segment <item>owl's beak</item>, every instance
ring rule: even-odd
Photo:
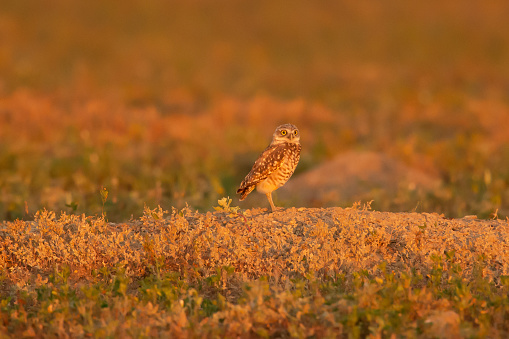
[[[295,136],[292,132],[290,135],[290,140],[293,140]]]

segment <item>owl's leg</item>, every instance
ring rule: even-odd
[[[266,195],[268,199],[271,206],[272,212],[275,212],[276,210],[276,208],[274,204],[272,199],[271,192],[267,193],[266,194]]]

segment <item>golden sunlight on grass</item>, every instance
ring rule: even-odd
[[[223,337],[432,338],[509,337],[509,260],[508,256],[509,170],[509,4],[508,0],[384,1],[326,0],[322,1],[138,0],[123,2],[96,0],[1,0],[0,5],[0,337]],[[240,203],[234,192],[270,139],[275,127],[284,123],[295,124],[301,132],[302,156],[295,173],[286,185],[274,193],[274,200],[282,209],[270,215],[265,196],[254,193]]]
[[[4,322],[0,330],[22,333],[61,335],[68,333],[79,335],[132,335],[146,331],[152,336],[167,335],[182,337],[205,335],[234,336],[258,335],[271,336],[284,334],[294,336],[359,334],[422,333],[438,337],[443,326],[454,336],[469,336],[489,333],[504,336],[509,330],[505,315],[509,310],[506,294],[509,287],[508,222],[499,220],[483,221],[475,218],[447,219],[435,214],[373,212],[360,208],[290,209],[270,214],[258,209],[242,212],[223,204],[218,212],[201,214],[188,209],[167,211],[146,208],[143,217],[128,223],[112,224],[101,218],[55,214],[47,211],[38,212],[33,222],[22,221],[8,222],[0,231],[4,240],[0,252],[3,294],[11,296],[3,301]],[[105,323],[95,321],[100,312]],[[11,303],[18,306],[14,309],[5,308]],[[50,319],[61,319],[57,324]]]

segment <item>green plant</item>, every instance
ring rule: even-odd
[[[217,211],[230,213],[235,214],[237,214],[241,207],[235,206],[236,207],[230,206],[232,201],[233,200],[228,197],[223,197],[222,199],[218,200],[218,205],[220,205],[213,208]]]

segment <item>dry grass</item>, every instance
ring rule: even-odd
[[[111,224],[102,219],[40,211],[33,222],[23,221],[5,222],[1,231],[3,240],[0,255],[0,267],[2,271],[2,330],[10,333],[43,335],[169,335],[181,337],[208,336],[353,336],[401,334],[416,336],[440,335],[444,327],[454,336],[486,335],[503,337],[508,334],[507,320],[509,305],[505,296],[509,287],[508,222],[499,220],[484,221],[474,218],[450,219],[434,214],[372,212],[355,208],[289,209],[270,214],[262,210],[239,211],[231,208],[200,214],[187,208],[169,213],[159,208],[152,210],[146,208],[142,217],[127,224]]]

